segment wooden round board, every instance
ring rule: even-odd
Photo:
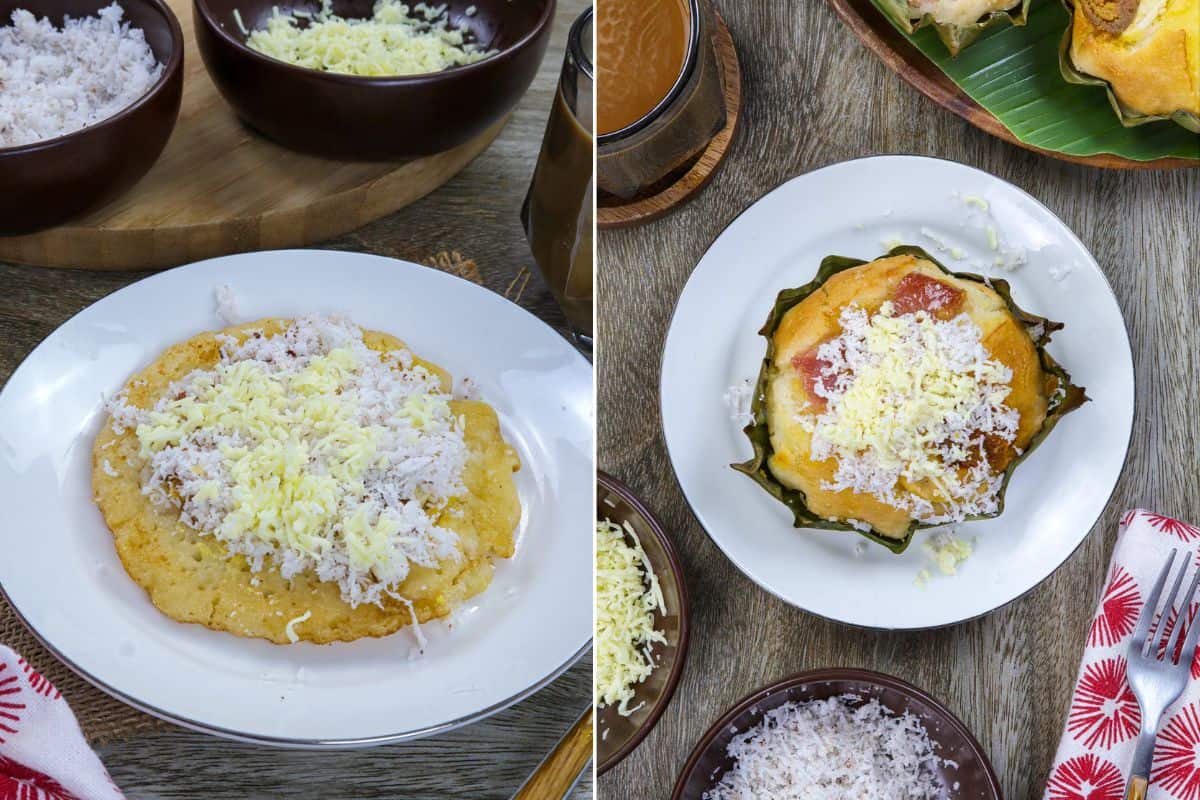
[[[507,122],[505,118],[477,138],[450,151],[406,162],[364,163],[331,161],[300,154],[280,147],[244,126],[211,82],[195,45],[190,0],[167,0],[182,25],[186,41],[182,105],[177,125],[160,159],[136,186],[104,207],[58,227],[25,236],[0,237],[0,260],[43,266],[117,270],[163,268],[235,252],[302,246],[335,237],[404,207],[444,184],[491,144]]]
[[[726,126],[716,135],[702,154],[686,172],[666,188],[654,194],[625,201],[602,194],[597,203],[597,226],[601,229],[635,226],[646,223],[670,213],[687,202],[703,189],[712,179],[729,152],[738,127],[742,103],[740,62],[729,30],[721,15],[717,14],[713,42],[721,72],[727,111]]]
[[[828,0],[829,4],[842,20],[869,49],[904,80],[934,102],[987,133],[1028,150],[1061,160],[1104,168],[1135,169],[1194,168],[1197,163],[1187,159],[1165,158],[1148,161],[1138,161],[1111,154],[1075,156],[1036,147],[1022,142],[994,116],[966,94],[944,73],[901,35],[870,0]]]

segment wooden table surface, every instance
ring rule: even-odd
[[[743,130],[723,171],[693,203],[671,217],[639,229],[603,232],[599,237],[598,304],[599,466],[627,482],[660,515],[681,551],[692,600],[692,636],[688,664],[677,694],[655,730],[629,758],[598,781],[601,798],[667,798],[685,758],[704,731],[729,706],[759,686],[803,670],[827,666],[861,667],[887,672],[919,685],[944,701],[977,735],[994,762],[1008,800],[1039,800],[1059,738],[1086,631],[1111,553],[1119,511],[1139,504],[1185,518],[1200,519],[1200,427],[1193,390],[1200,382],[1200,169],[1174,172],[1102,171],[1051,161],[986,136],[926,100],[886,69],[817,0],[718,0],[740,52],[744,76]],[[706,537],[680,493],[662,442],[658,406],[659,366],[663,343],[679,291],[710,242],[751,202],[790,177],[829,163],[879,153],[926,153],[980,167],[1027,190],[1061,216],[1091,250],[1113,283],[1131,336],[1137,378],[1137,417],[1125,473],[1103,518],[1076,554],[1044,584],[1019,601],[980,620],[940,631],[902,634],[854,630],[807,615],[766,593],[741,574]]]
[[[513,708],[465,729],[415,743],[336,753],[299,753],[236,744],[176,729],[106,745],[99,751],[114,779],[131,800],[166,798],[310,798],[364,800],[371,798],[507,800],[591,701],[590,655],[546,689]],[[586,0],[560,0],[555,32],[538,77],[508,126],[491,148],[441,190],[394,215],[322,246],[381,254],[419,262],[439,252],[456,250],[477,263],[486,286],[502,293],[533,262],[520,225],[519,210],[535,164],[555,88],[569,25],[589,4]],[[33,347],[65,320],[94,301],[140,278],[143,274],[53,270],[0,264],[0,381],[4,381]],[[536,273],[520,297],[520,304],[558,328],[566,323]],[[570,796],[575,800],[593,797],[590,776]]]

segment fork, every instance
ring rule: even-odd
[[[1194,559],[1189,553],[1177,574],[1160,614],[1154,619],[1160,597],[1179,550],[1173,549],[1156,581],[1141,613],[1127,653],[1127,676],[1141,712],[1141,725],[1125,796],[1126,800],[1144,800],[1149,784],[1154,746],[1163,713],[1180,695],[1187,684],[1194,653],[1200,633],[1200,618],[1191,625],[1178,659],[1174,658],[1181,632],[1187,623],[1187,616],[1200,579],[1200,567],[1195,573],[1185,594],[1179,594],[1185,575]],[[1168,618],[1176,607],[1175,619],[1170,638],[1164,650],[1159,648]]]

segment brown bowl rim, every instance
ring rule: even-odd
[[[487,58],[470,64],[452,66],[441,71],[395,76],[363,76],[330,72],[303,67],[266,55],[252,48],[229,33],[215,18],[206,0],[192,0],[192,7],[198,11],[204,22],[215,35],[255,61],[261,64],[317,79],[345,85],[387,87],[412,86],[435,83],[454,75],[468,74],[490,68],[496,60],[509,56],[526,48],[547,30],[557,11],[557,0],[548,0],[545,10],[534,26],[517,42]]]
[[[23,155],[59,146],[72,139],[81,138],[86,134],[118,124],[148,103],[159,94],[171,79],[182,69],[182,65],[185,42],[181,26],[177,17],[164,0],[122,0],[123,3],[134,2],[144,3],[158,10],[167,19],[171,42],[171,52],[163,67],[163,71],[158,80],[139,98],[113,115],[101,121],[53,138],[10,147],[0,147],[0,159],[8,156]]]
[[[711,748],[717,735],[732,723],[734,719],[770,696],[802,684],[835,681],[851,681],[891,689],[925,704],[962,737],[982,764],[984,773],[993,794],[993,800],[1003,800],[1003,792],[990,760],[977,739],[961,720],[942,703],[927,692],[901,679],[879,672],[856,668],[823,668],[795,674],[760,688],[740,700],[711,725],[690,753],[678,776],[670,800],[681,800],[686,782],[702,756]]]
[[[618,496],[646,520],[651,532],[663,548],[679,588],[679,639],[676,648],[676,656],[659,701],[641,725],[624,745],[597,766],[597,778],[617,765],[640,745],[653,729],[671,702],[681,679],[687,659],[690,640],[690,602],[685,575],[677,551],[660,521],[634,493],[621,481],[602,470],[597,469],[597,482],[606,490]]]

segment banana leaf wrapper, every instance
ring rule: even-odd
[[[865,531],[845,523],[826,520],[809,509],[803,492],[783,485],[771,473],[768,464],[774,450],[771,444],[766,409],[766,388],[773,371],[774,334],[786,313],[821,288],[832,275],[870,262],[839,256],[829,256],[823,260],[816,278],[805,286],[780,291],[766,323],[758,332],[768,340],[767,349],[752,397],[752,422],[743,429],[753,448],[754,456],[745,462],[731,465],[733,469],[745,474],[792,511],[795,527],[854,532],[899,554],[907,548],[917,530],[942,526],[913,522],[901,540],[883,536],[873,530]],[[999,516],[1004,511],[1004,499],[1009,480],[1016,469],[1050,433],[1064,415],[1078,408],[1088,400],[1083,389],[1072,384],[1069,375],[1045,350],[1053,333],[1062,329],[1063,324],[1024,311],[1013,301],[1008,281],[966,273],[952,272],[918,246],[899,246],[890,250],[885,256],[911,255],[934,264],[946,274],[959,279],[988,284],[1004,301],[1014,316],[1029,332],[1036,346],[1042,369],[1058,379],[1058,389],[1051,398],[1045,422],[1026,450],[1008,465],[1002,480],[997,511],[993,514],[970,519],[981,519]]]
[[[911,19],[910,8],[906,0],[875,0],[877,7],[905,32],[911,34],[925,27],[932,26],[952,56],[957,56],[960,51],[971,44],[986,30],[994,26],[1008,24],[1016,26],[1025,26],[1032,0],[1021,0],[1019,5],[1007,10],[990,12],[972,24],[963,26],[938,22],[929,14],[924,14],[920,19]]]
[[[1200,134],[1200,116],[1189,111],[1180,110],[1168,115],[1147,115],[1125,106],[1116,95],[1111,85],[1103,79],[1083,72],[1075,66],[1071,58],[1070,49],[1074,27],[1073,20],[1075,6],[1072,0],[1062,0],[1070,18],[1059,46],[1059,57],[1060,71],[1064,80],[1072,84],[1103,87],[1110,103],[1122,126],[1129,128],[1152,122],[1172,121],[1190,131]]]

